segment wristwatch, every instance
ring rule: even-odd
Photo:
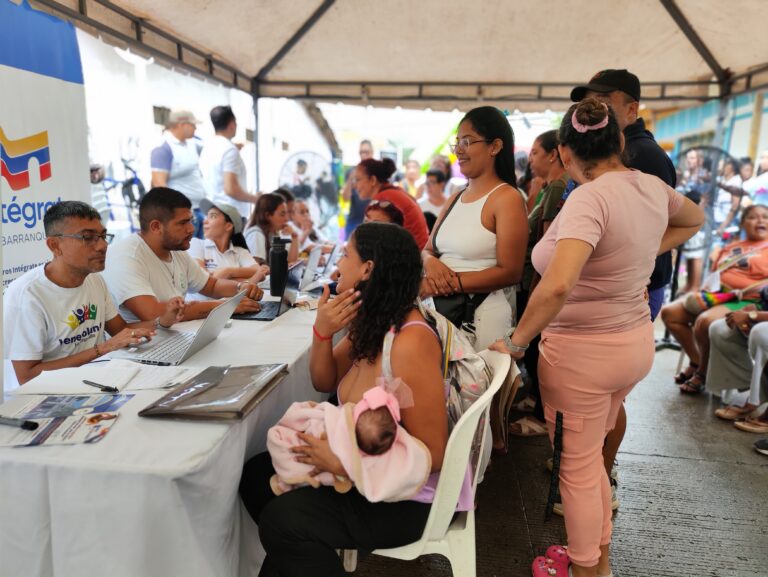
[[[749,320],[754,323],[758,321],[758,311],[752,310],[753,311],[749,311],[748,316]]]
[[[503,338],[505,346],[509,351],[514,352],[525,352],[529,347],[529,345],[519,346],[512,343],[511,338],[515,330],[514,326],[505,334]]]

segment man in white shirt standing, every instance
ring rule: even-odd
[[[194,138],[197,125],[200,123],[191,111],[175,110],[170,113],[164,134],[165,142],[160,146],[153,149],[151,155],[152,187],[168,187],[183,193],[191,201],[195,219],[195,238],[202,238],[202,225],[203,215],[198,204],[207,196],[200,168],[200,158],[198,144]]]
[[[180,192],[167,188],[154,188],[145,195],[139,206],[140,232],[117,242],[107,256],[105,276],[109,289],[125,318],[145,320],[156,317],[171,299],[191,293],[198,293],[217,299],[234,296],[242,289],[248,290],[235,311],[241,313],[260,311],[258,302],[263,293],[254,283],[215,278],[202,269],[188,253],[194,229],[190,201]],[[185,304],[183,320],[204,319],[221,301],[189,302]]]
[[[23,384],[44,371],[80,366],[117,349],[138,344],[144,339],[153,336],[158,325],[168,327],[181,318],[183,299],[171,299],[148,321],[129,324],[119,315],[100,272],[104,270],[107,247],[113,236],[107,233],[96,210],[81,201],[63,201],[52,206],[43,217],[47,246],[53,254],[52,260],[27,272],[10,284],[4,296],[4,349],[6,359],[10,360],[19,383]],[[113,337],[105,341],[105,332]]]
[[[258,195],[247,193],[246,169],[238,149],[231,141],[237,131],[237,122],[230,106],[217,106],[211,110],[210,115],[216,134],[214,138],[206,142],[200,160],[200,164],[209,197],[215,204],[223,203],[235,206],[243,219],[243,225],[249,217],[253,209],[253,205],[258,199]]]

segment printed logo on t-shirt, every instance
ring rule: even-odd
[[[216,262],[213,258],[206,258],[204,262],[205,262],[205,269],[208,270],[216,269],[218,266]]]
[[[85,304],[73,310],[64,322],[73,330],[77,329],[81,325],[87,321],[97,319],[97,305],[93,304]],[[97,338],[101,328],[101,323],[99,323],[88,327],[79,333],[68,337],[60,338],[59,345],[67,345],[76,343],[93,338],[94,334]]]
[[[97,317],[97,306],[93,304],[83,304],[82,306],[75,309],[72,312],[67,318],[65,322],[70,328],[75,329],[87,320],[95,320]]]

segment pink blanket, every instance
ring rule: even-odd
[[[302,402],[292,404],[277,424],[268,431],[267,446],[277,475],[272,479],[272,488],[276,495],[299,486],[334,486],[341,492],[348,491],[353,484],[370,502],[407,500],[417,494],[427,481],[431,467],[431,456],[426,446],[400,426],[391,449],[383,454],[374,456],[365,454],[357,447],[353,414],[355,404],[349,403],[341,407],[326,403]],[[322,473],[314,477],[309,476],[313,466],[296,462],[290,448],[304,443],[296,436],[299,431],[319,438],[325,432],[331,449],[342,463],[349,478],[338,478],[329,473]]]

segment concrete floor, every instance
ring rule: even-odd
[[[708,395],[682,396],[671,380],[680,353],[670,351],[658,352],[652,373],[627,398],[628,432],[618,457],[620,475],[619,498],[622,504],[614,519],[612,562],[615,577],[768,577],[768,459],[752,450],[752,444],[759,436],[740,431],[712,415],[719,402]],[[477,518],[477,577],[529,577],[530,562],[551,544],[565,542],[563,519],[556,517],[545,523],[543,517],[549,478],[543,464],[550,454],[547,438],[513,438],[508,456],[496,459],[479,489]],[[360,577],[398,576],[409,577],[450,577],[452,573],[446,560],[438,556],[427,556],[408,563],[372,556],[361,560],[356,574]]]

